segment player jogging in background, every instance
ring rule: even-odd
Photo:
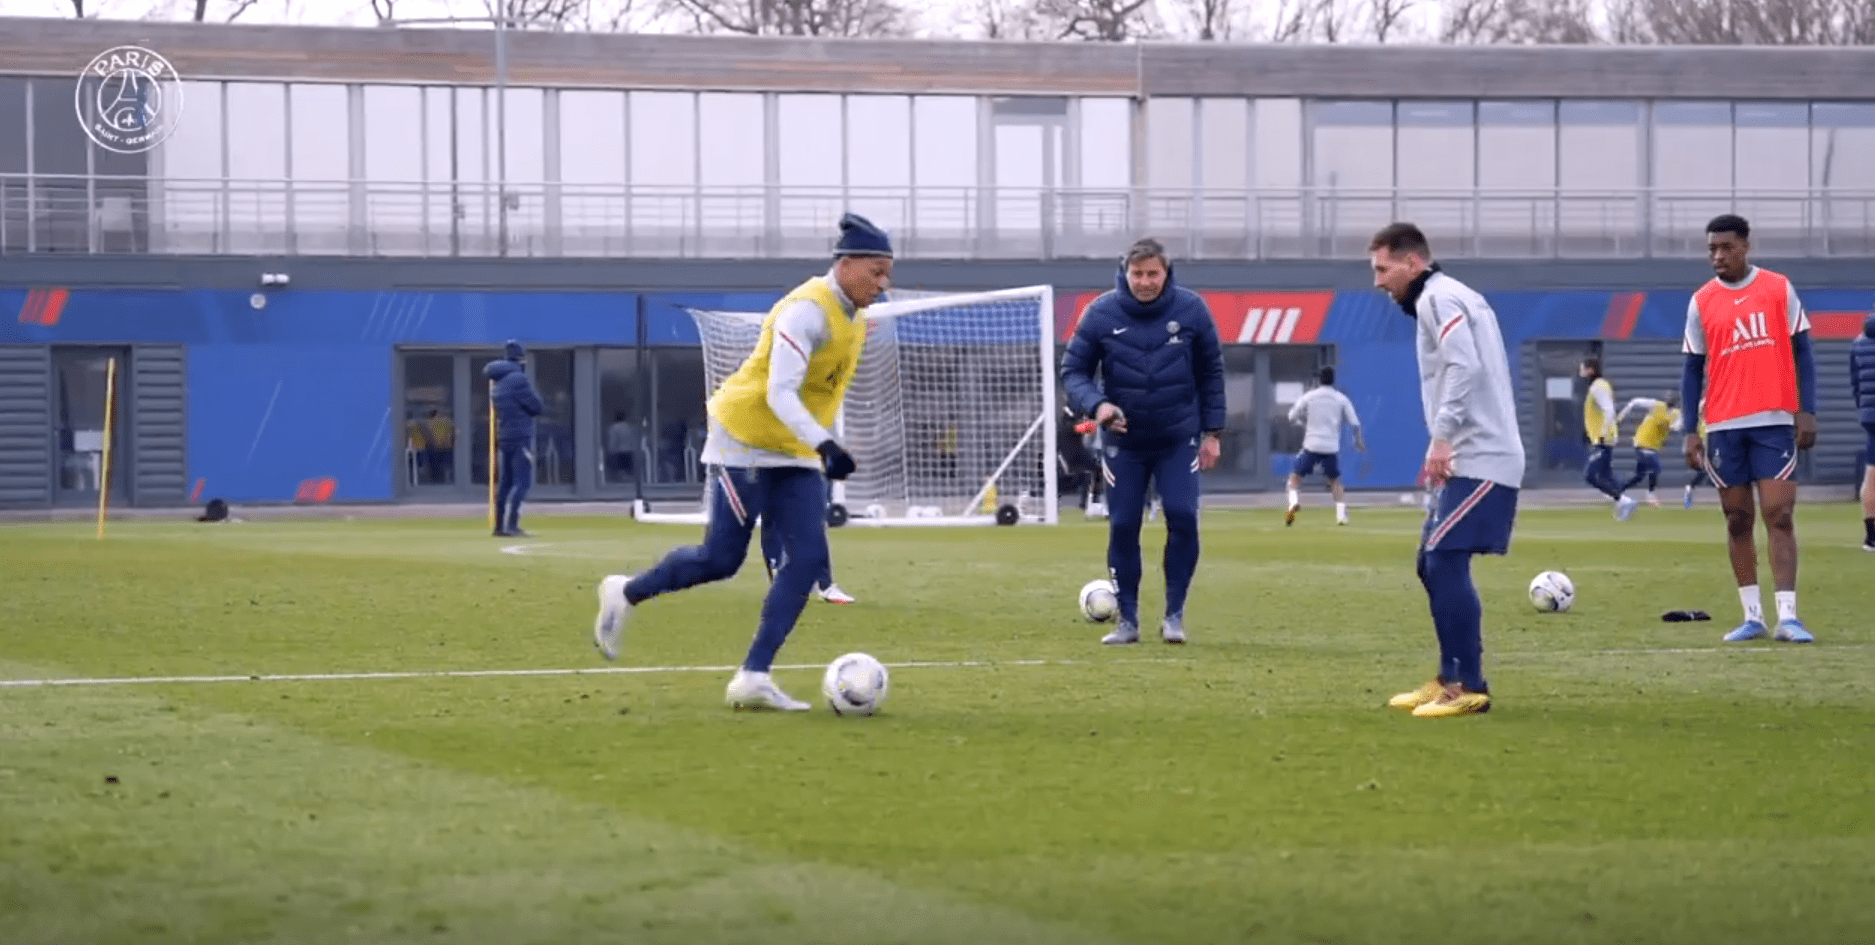
[[[1689,467],[1704,466],[1716,485],[1726,524],[1728,549],[1745,620],[1722,639],[1731,643],[1771,636],[1778,641],[1806,643],[1815,639],[1797,616],[1798,549],[1794,526],[1798,450],[1811,448],[1815,439],[1816,372],[1808,318],[1788,277],[1749,264],[1749,223],[1730,213],[1713,219],[1706,228],[1708,251],[1715,278],[1700,288],[1688,303],[1681,402],[1701,405],[1706,432],[1702,438],[1691,415],[1683,418],[1685,456]],[[1758,579],[1754,513],[1760,510],[1766,527],[1775,587],[1776,631],[1767,630]]]
[[[1427,593],[1440,652],[1437,676],[1417,689],[1394,696],[1387,704],[1422,717],[1453,717],[1490,711],[1492,697],[1482,667],[1482,605],[1470,572],[1476,554],[1504,555],[1510,547],[1525,459],[1508,356],[1496,316],[1482,296],[1440,269],[1421,230],[1409,223],[1394,223],[1381,230],[1369,244],[1376,282],[1417,322],[1416,349],[1425,419],[1431,438],[1421,476],[1435,488],[1417,557],[1417,573]]]
[[[490,362],[484,369],[485,376],[491,383],[491,405],[496,417],[496,524],[492,534],[497,537],[532,537],[520,527],[520,511],[533,483],[534,467],[533,447],[535,438],[536,419],[543,409],[542,401],[524,370],[525,350],[519,342],[511,340],[505,344],[504,359]]]
[[[1334,366],[1320,368],[1319,386],[1302,395],[1290,409],[1289,421],[1305,425],[1304,441],[1287,482],[1288,506],[1284,525],[1293,525],[1300,506],[1299,488],[1301,481],[1319,465],[1330,486],[1335,503],[1337,524],[1346,525],[1348,520],[1338,456],[1344,425],[1353,429],[1355,449],[1365,453],[1365,446],[1359,418],[1350,400],[1335,387],[1336,374]]]
[[[1102,426],[1102,456],[1108,473],[1107,508],[1109,517],[1108,568],[1118,590],[1119,625],[1101,640],[1105,645],[1138,643],[1138,594],[1142,573],[1140,538],[1149,487],[1156,486],[1164,513],[1167,536],[1163,556],[1166,596],[1161,635],[1166,643],[1185,643],[1184,606],[1200,555],[1198,520],[1201,470],[1212,468],[1220,453],[1219,437],[1225,418],[1223,359],[1216,326],[1206,303],[1195,292],[1176,286],[1165,248],[1155,239],[1135,241],[1122,261],[1116,287],[1089,304],[1062,356],[1060,376],[1071,406]]]
[[[1587,358],[1580,365],[1581,376],[1589,379],[1590,383],[1583,407],[1585,429],[1588,437],[1590,454],[1584,473],[1585,481],[1616,502],[1616,519],[1627,521],[1638,503],[1626,495],[1615,479],[1613,464],[1614,450],[1618,442],[1618,424],[1614,408],[1614,393],[1612,385],[1601,373],[1599,358]]]
[[[1620,489],[1624,494],[1636,485],[1645,484],[1647,501],[1652,506],[1659,507],[1660,503],[1656,493],[1659,477],[1662,471],[1659,454],[1679,419],[1678,393],[1668,393],[1661,399],[1635,397],[1625,405],[1616,419],[1618,424],[1634,411],[1640,411],[1643,417],[1632,438],[1635,455],[1635,471]]]
[[[1865,322],[1862,335],[1852,342],[1850,352],[1850,367],[1853,398],[1866,436],[1864,459],[1866,466],[1861,487],[1861,506],[1864,517],[1865,539],[1862,547],[1864,551],[1875,552],[1875,314],[1871,314]]]
[[[841,480],[855,472],[856,462],[828,431],[841,408],[865,343],[864,311],[889,287],[894,258],[888,236],[866,219],[850,213],[842,216],[832,269],[802,283],[777,302],[763,322],[754,350],[708,401],[709,427],[701,458],[709,468],[710,511],[703,544],[674,549],[653,568],[634,577],[613,574],[600,581],[593,643],[607,659],[617,659],[625,625],[633,609],[653,597],[732,577],[743,564],[757,519],[780,533],[782,563],[765,597],[756,633],[742,665],[727,685],[726,700],[733,707],[804,711],[811,707],[783,693],[769,675],[775,656],[795,626],[817,578],[828,568],[827,522],[828,479]]]

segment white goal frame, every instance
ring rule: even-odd
[[[982,292],[923,293],[870,306],[865,313],[866,320],[893,319],[942,309],[1008,300],[1037,300],[1038,343],[1034,365],[1042,409],[983,481],[975,485],[972,497],[962,507],[909,506],[897,515],[873,505],[857,510],[845,506],[846,482],[833,482],[832,504],[844,508],[843,525],[867,527],[949,527],[1059,523],[1057,432],[1059,409],[1055,371],[1054,291],[1052,285],[1034,285]],[[1041,494],[1007,495],[997,488],[1010,468],[1038,438],[1042,462]],[[704,346],[706,397],[722,379],[710,377],[707,319],[731,319],[759,326],[769,312],[686,309],[697,322]],[[644,498],[633,500],[633,518],[646,523],[707,524],[711,485],[707,482],[699,511],[655,512]],[[833,433],[852,448],[844,434],[845,411],[836,420]],[[984,503],[994,490],[998,491],[995,511],[984,511]],[[976,409],[975,404],[956,404],[958,410]],[[735,357],[738,362],[749,353],[743,350]],[[866,457],[855,455],[864,469]],[[1014,507],[1014,522],[1007,510]],[[861,354],[862,367],[868,353]]]

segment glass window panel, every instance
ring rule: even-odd
[[[618,185],[625,182],[626,131],[624,93],[610,91],[564,90],[559,93],[560,181],[569,184],[597,185],[601,184]]]
[[[1805,188],[1809,185],[1811,136],[1808,126],[1808,107],[1802,103],[1738,103],[1736,107],[1733,157],[1736,185],[1741,192]]]
[[[599,384],[599,408],[602,430],[602,480],[609,484],[630,484],[645,466],[648,448],[642,427],[643,419],[638,410],[638,390],[637,351],[630,348],[599,348],[595,353]]]
[[[916,232],[921,244],[935,251],[955,251],[962,248],[971,235],[971,221],[974,217],[980,162],[978,154],[978,99],[967,96],[917,96],[912,101],[917,147],[913,156],[915,177],[919,186],[913,197],[913,216],[909,226]]]
[[[705,384],[703,361],[696,348],[660,348],[649,351],[656,413],[652,420],[654,481],[665,483],[692,483],[701,481],[699,457],[706,429]]]
[[[410,352],[403,355],[404,413],[404,443],[399,472],[406,486],[449,485],[455,482],[456,435],[454,393],[455,356],[451,354]]]
[[[622,241],[626,202],[623,189],[627,179],[626,97],[621,91],[562,90],[559,94],[559,178],[562,184],[561,223],[568,253],[614,255],[626,251]]]
[[[1556,170],[1560,194],[1558,230],[1563,241],[1562,251],[1601,253],[1639,251],[1640,215],[1637,190],[1642,185],[1640,107],[1634,102],[1563,100],[1558,107],[1559,151],[1567,157]]]
[[[453,94],[455,153],[454,158],[455,180],[478,183],[493,180],[494,163],[489,148],[492,135],[486,135],[483,128],[493,126],[484,89],[469,87],[450,89]]]
[[[363,88],[365,173],[368,180],[405,184],[424,180],[424,152],[423,89],[403,86],[367,86]],[[296,98],[294,118],[295,178],[305,178],[298,155],[302,137],[315,133],[307,124]],[[300,89],[314,87],[300,86],[295,89],[296,96]]]
[[[995,174],[995,225],[998,233],[1006,238],[1021,235],[1039,235],[1041,224],[1041,202],[1044,183],[1044,137],[1053,132],[1053,125],[999,123],[994,126]]]
[[[454,121],[453,89],[437,87],[423,88],[426,155],[423,169],[425,236],[427,253],[448,255],[455,245],[451,229],[460,226],[453,211],[457,197],[454,185],[455,142],[452,136]]]
[[[817,188],[836,189],[841,186],[842,165],[834,148],[827,147],[830,140],[838,140],[841,132],[841,99],[839,95],[819,94],[784,94],[777,97],[778,184],[787,192],[794,188]]]
[[[1864,190],[1875,189],[1875,161],[1869,158],[1875,154],[1875,103],[1817,103],[1812,106],[1812,124],[1810,153],[1811,185],[1821,189]]]
[[[291,121],[289,170],[295,183],[291,190],[291,226],[299,252],[343,252],[348,245],[351,210],[350,114],[348,86],[321,84],[295,84],[288,87]],[[374,226],[401,229],[415,229],[411,211],[416,202],[414,194],[407,191],[395,194],[371,193]],[[409,126],[416,127],[413,114]]]
[[[186,119],[176,124],[172,133],[151,153],[151,174],[162,182],[152,182],[153,211],[151,225],[157,234],[152,236],[153,251],[177,253],[211,253],[221,251],[218,241],[223,170],[222,147],[222,95],[220,82],[188,82],[184,84]]]
[[[850,190],[849,203],[853,209],[892,231],[901,230],[907,217],[904,195],[912,180],[912,122],[909,96],[849,95],[846,99],[847,141],[848,154],[846,168]]]
[[[1713,217],[1727,212],[1750,212],[1737,204],[1732,193],[1734,140],[1730,102],[1657,102],[1653,109],[1652,165],[1654,193],[1653,208],[1658,250],[1670,253],[1697,253],[1704,246],[1703,225]],[[1768,220],[1754,220],[1756,232],[1770,229]],[[1801,205],[1793,202],[1787,209],[1801,215]]]
[[[501,353],[475,353],[467,355],[470,399],[468,413],[460,419],[471,429],[470,454],[467,458],[470,469],[469,480],[472,485],[486,487],[489,482],[489,454],[491,450],[488,424],[490,387],[483,372],[488,364],[502,357]]]
[[[1084,98],[1079,101],[1079,185],[1091,189],[1123,189],[1131,186],[1132,124],[1132,104],[1130,100],[1119,98]]]
[[[284,222],[287,218],[287,196],[286,85],[274,83],[229,83],[227,87],[228,164],[227,175],[233,182],[227,192],[228,231],[225,252],[281,252],[287,250]]]
[[[687,186],[696,185],[696,96],[689,93],[631,91],[629,143],[633,188]]]
[[[1317,203],[1317,228],[1329,239],[1332,253],[1359,253],[1377,229],[1387,224],[1395,214],[1393,192],[1395,166],[1391,102],[1338,101],[1309,103],[1313,131],[1311,176]]]
[[[1301,99],[1287,98],[1278,99],[1266,98],[1257,100],[1251,114],[1255,127],[1256,164],[1253,173],[1253,180],[1258,186],[1281,188],[1299,187],[1303,181],[1303,105]]]
[[[575,439],[578,426],[573,393],[574,353],[569,350],[541,350],[537,348],[529,353],[529,373],[533,379],[543,407],[536,421],[534,451],[536,484],[544,486],[572,486],[575,479]]]
[[[1395,182],[1402,192],[1396,213],[1434,232],[1461,234],[1472,229],[1476,164],[1472,102],[1400,101],[1396,110],[1398,126],[1395,147]]]
[[[1156,190],[1187,190],[1194,186],[1194,126],[1195,100],[1190,98],[1155,98],[1148,99],[1145,111],[1146,135],[1147,187]]]
[[[0,174],[24,174],[27,169],[26,149],[27,133],[27,109],[28,82],[25,78],[0,77]]]
[[[546,179],[545,164],[544,103],[543,90],[534,88],[508,88],[506,92],[505,137],[507,145],[506,158],[506,181],[527,193],[535,193]],[[491,91],[491,109],[494,104]]]
[[[87,152],[91,145],[73,112],[74,97],[71,81],[60,82],[42,78],[31,84],[35,122],[33,144],[34,174],[42,176],[81,178],[88,174]]]
[[[1534,255],[1553,251],[1556,224],[1557,144],[1556,107],[1553,101],[1485,101],[1478,104],[1478,158],[1476,170],[1479,190],[1479,218],[1480,248],[1488,255]]]
[[[1237,98],[1207,98],[1199,100],[1200,133],[1202,137],[1199,173],[1200,182],[1206,190],[1241,191],[1250,186],[1249,133],[1251,116],[1249,100]]]

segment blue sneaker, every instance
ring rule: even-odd
[[[1768,630],[1764,623],[1757,621],[1747,621],[1724,636],[1723,642],[1740,642],[1754,640],[1766,637]]]
[[[1793,619],[1780,622],[1778,627],[1773,636],[1775,641],[1798,643],[1809,643],[1814,642],[1814,637],[1805,627],[1800,620]]]
[[[1684,498],[1683,508],[1690,510],[1693,505],[1693,494],[1691,489],[1687,489]]]

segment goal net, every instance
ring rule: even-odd
[[[835,486],[833,498],[850,525],[971,525],[1018,521],[1053,524],[1057,521],[1053,301],[1052,286],[1033,286],[975,293],[923,293],[873,305],[866,312],[867,340],[834,433],[855,458],[858,472]],[[701,332],[707,392],[713,393],[754,349],[766,312],[689,309]],[[634,512],[641,521],[702,522],[703,513],[653,513],[640,502]]]

